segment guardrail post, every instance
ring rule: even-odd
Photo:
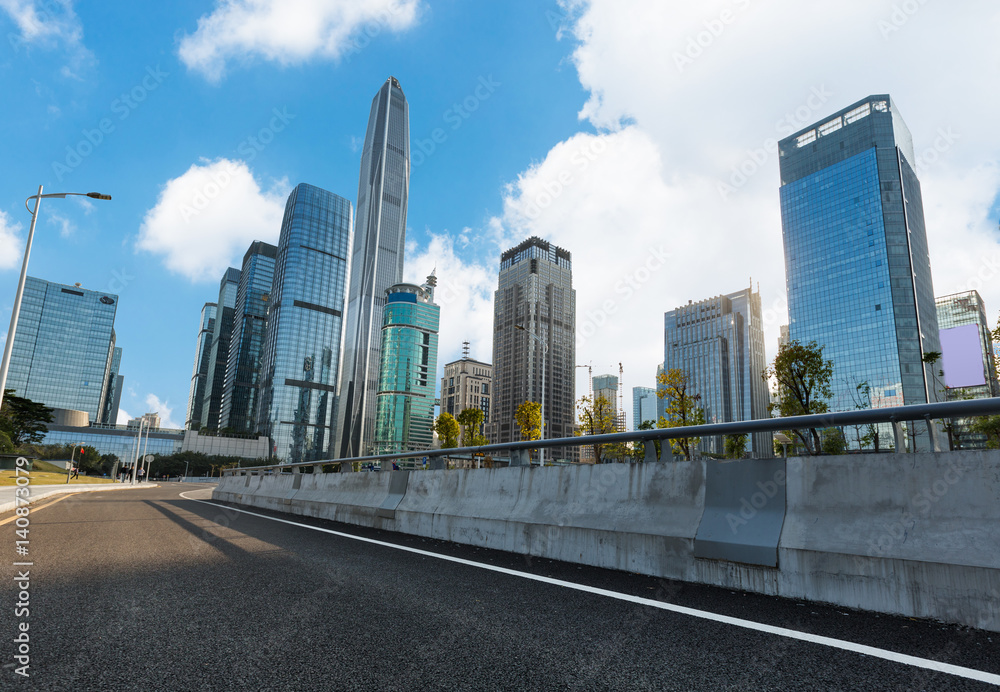
[[[323,465],[321,464],[317,464],[313,466],[313,474],[322,474],[323,472]]]
[[[925,415],[924,417],[928,428],[929,438],[930,436],[931,450],[934,452],[943,452],[942,448],[940,432],[932,420],[930,415]]]
[[[301,473],[301,469],[299,466],[296,466],[292,467],[292,472],[293,474],[297,474]]]
[[[895,453],[902,454],[906,452],[905,436],[903,432],[902,425],[899,421],[894,418],[891,419],[891,424],[893,428],[895,449]]]
[[[644,462],[647,463],[654,463],[659,461],[656,454],[656,444],[652,439],[643,443],[645,455]]]
[[[510,466],[515,467],[523,466],[527,465],[525,457],[526,456],[524,450],[510,450]]]

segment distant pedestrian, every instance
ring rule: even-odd
[[[73,473],[71,477],[72,478],[79,478],[79,467],[75,465],[72,469]]]

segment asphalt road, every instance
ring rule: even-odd
[[[203,486],[170,484],[156,489],[73,495],[50,504],[44,499],[31,511],[29,556],[15,555],[15,522],[0,525],[3,561],[0,690],[412,690],[437,689],[586,690],[983,690],[997,687],[953,674],[667,610],[625,598],[649,599],[1000,675],[1000,636],[993,633],[666,581],[291,516],[256,512],[324,529],[317,531],[180,497],[204,495]],[[336,535],[331,530],[518,572],[513,574]],[[29,623],[28,678],[15,674],[18,625]],[[10,618],[21,595],[15,570],[30,570],[30,616]],[[559,582],[616,592],[620,598],[571,588]],[[521,574],[558,580],[544,583]]]

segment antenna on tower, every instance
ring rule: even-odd
[[[470,342],[467,340],[463,342],[463,359],[470,359]]]

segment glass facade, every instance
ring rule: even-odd
[[[491,442],[500,443],[520,440],[520,431],[514,419],[518,406],[527,401],[541,402],[543,349],[528,333],[536,334],[547,346],[545,388],[545,438],[573,437],[576,423],[575,380],[576,357],[575,352],[575,291],[572,287],[571,253],[534,236],[502,254],[497,289],[494,300],[493,398],[487,435]],[[550,449],[545,456],[576,461],[580,453],[576,447]]]
[[[260,433],[270,437],[273,456],[290,463],[331,458],[337,399],[337,379],[343,336],[342,316],[347,282],[347,261],[353,217],[352,205],[348,200],[311,185],[299,184],[288,197],[277,252],[268,315],[263,357],[263,374],[257,428]]]
[[[200,322],[200,327],[196,343],[196,350],[189,394],[188,410],[186,418],[185,427],[189,429],[197,429],[201,427],[202,412],[205,399],[205,393],[210,363],[212,338],[214,333],[217,303],[207,303],[202,307]]]
[[[114,352],[114,323],[118,301],[116,295],[53,283],[27,276],[12,351],[6,387],[15,390],[16,394],[51,407],[87,412],[90,422],[100,422],[108,396],[109,373]]]
[[[81,444],[94,447],[102,454],[114,454],[122,462],[134,460],[137,456],[136,443],[139,428],[127,429],[123,426],[103,428],[98,427],[82,428],[48,425],[49,429],[41,444],[55,444],[66,445]],[[183,438],[183,431],[167,432],[149,432],[148,439],[144,429],[142,436],[142,453],[167,455],[182,452]]]
[[[100,422],[104,424],[116,425],[124,378],[119,374],[122,354],[122,349],[114,346],[112,357],[109,364],[107,379],[105,401]],[[114,343],[114,331],[112,343]]]
[[[352,251],[343,370],[341,377],[341,397],[338,415],[339,457],[346,458],[370,452],[374,437],[381,343],[380,330],[386,290],[402,281],[410,166],[408,104],[398,81],[390,76],[373,99],[362,155],[357,203],[357,220]]]
[[[857,385],[868,382],[873,407],[923,403],[937,399],[921,356],[940,347],[919,181],[912,168],[914,160],[911,136],[889,96],[876,94],[779,142],[781,181],[780,194],[790,323],[787,338],[805,343],[813,341],[825,347],[824,356],[834,362],[830,411],[852,410],[857,404]]]
[[[208,370],[202,407],[201,425],[212,430],[220,430],[221,408],[227,363],[232,334],[238,288],[241,271],[234,268],[228,268],[221,281],[211,345]]]
[[[665,314],[665,370],[679,369],[689,377],[692,393],[701,397],[697,405],[703,409],[707,424],[769,418],[769,394],[764,376],[766,365],[760,295],[749,288],[737,292],[689,304]],[[748,450],[756,459],[774,456],[771,433],[755,433],[748,439]],[[717,455],[724,455],[724,440],[720,435],[702,438],[699,448],[702,452]]]
[[[255,241],[250,247],[244,257],[237,291],[232,334],[229,346],[220,415],[220,429],[227,429],[239,433],[255,432],[258,401],[261,382],[261,365],[266,328],[267,312],[272,286],[277,248],[267,243]]]
[[[637,430],[640,424],[646,421],[656,424],[657,420],[657,404],[656,389],[647,387],[632,387],[633,403],[633,430]]]
[[[398,284],[387,289],[383,318],[375,436],[375,453],[424,450],[432,447],[440,309],[433,301],[433,290],[436,280],[432,275],[422,288],[411,284]]]

